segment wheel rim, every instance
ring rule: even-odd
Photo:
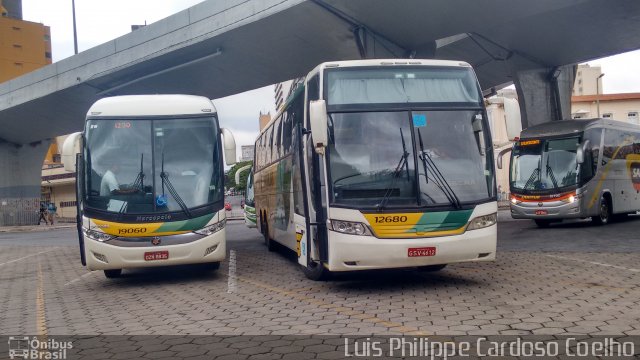
[[[605,199],[604,198],[601,204],[600,218],[602,222],[607,222],[609,217],[609,214],[608,205]]]

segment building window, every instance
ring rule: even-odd
[[[609,112],[610,113],[603,113],[602,117],[605,118],[611,119],[613,116],[613,114]]]
[[[632,111],[628,112],[628,119],[629,121],[634,123],[638,123],[639,118],[638,116],[638,112],[636,111]]]

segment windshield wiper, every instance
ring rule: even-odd
[[[553,170],[549,164],[549,157],[547,156],[546,168],[547,174],[551,179],[554,187],[556,189],[558,189],[558,185],[554,174]]]
[[[378,210],[384,209],[388,200],[393,193],[393,187],[398,176],[401,170],[404,168],[406,169],[407,181],[410,182],[407,157],[408,158],[409,154],[407,150],[402,130],[402,128],[400,128],[401,139],[403,147],[403,153],[395,169],[392,174],[392,181],[389,187],[385,190],[385,194],[382,200],[378,205]]]
[[[187,206],[181,198],[171,183],[168,175],[164,170],[164,153],[162,153],[161,171],[160,176],[162,180],[162,195],[165,196],[165,186],[182,210],[187,216],[187,217],[192,218],[192,216]]]
[[[422,137],[420,131],[418,131],[419,142],[420,148],[420,154],[419,156],[423,164],[424,169],[425,173],[425,177],[427,184],[429,178],[427,174],[427,168],[430,168],[433,174],[433,178],[432,180],[437,187],[442,191],[452,205],[457,209],[461,208],[460,200],[459,199],[438,168],[429,154],[424,149]]]
[[[143,161],[144,155],[145,154],[141,153],[140,168],[140,170],[138,174],[131,187],[133,189],[138,189],[140,192],[144,192],[144,178],[145,176],[143,170]]]
[[[532,185],[538,175],[540,171],[540,169],[538,165],[532,172],[529,178],[525,184],[523,188],[524,189],[526,190],[530,185]]]

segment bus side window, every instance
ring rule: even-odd
[[[273,142],[274,142],[273,150],[272,161],[279,159],[283,156],[282,149],[282,120],[286,113],[282,113],[284,114],[276,120],[273,126],[274,128],[274,138]]]
[[[266,156],[266,162],[267,164],[271,163],[274,159],[273,148],[274,143],[273,140],[273,131],[274,127],[272,124],[267,131],[267,137],[266,152],[265,150]]]
[[[319,75],[317,74],[311,78],[308,82],[307,87],[307,104],[311,101],[317,100],[320,98],[319,83]],[[307,117],[307,126],[305,127],[309,128],[310,126],[308,122],[308,114]]]

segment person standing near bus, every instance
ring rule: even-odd
[[[56,214],[57,208],[53,202],[50,202],[47,209],[48,210],[49,224],[49,225],[53,225],[54,223],[54,219]]]
[[[46,226],[48,223],[47,216],[48,218],[47,208],[46,208],[44,203],[41,202],[39,212],[40,216],[38,221],[38,225],[40,225],[41,221],[44,220]]]

